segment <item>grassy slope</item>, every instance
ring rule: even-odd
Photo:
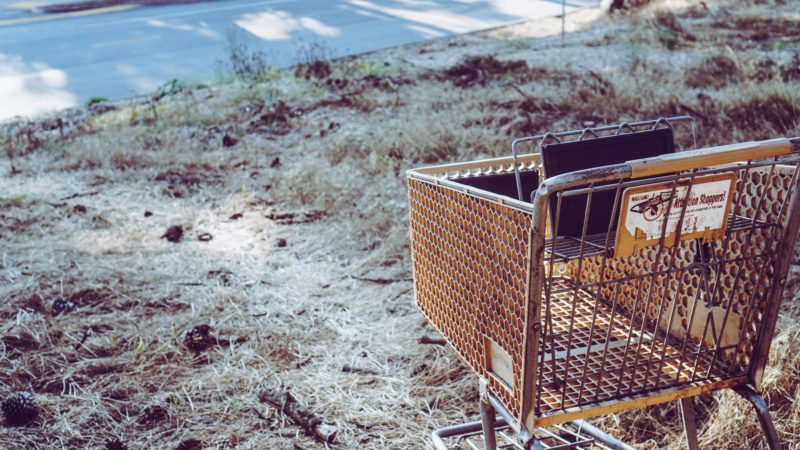
[[[700,145],[800,134],[800,18],[787,1],[761,4],[730,0],[664,13],[653,7],[612,21],[586,12],[575,16],[563,48],[559,36],[538,36],[559,27],[557,23],[523,24],[491,32],[401,48],[332,64],[333,73],[323,78],[288,72],[257,77],[262,82],[227,85],[69,112],[54,118],[8,124],[3,133],[7,156],[0,159],[0,393],[24,389],[35,392],[44,413],[34,427],[2,429],[0,447],[101,448],[110,438],[124,439],[134,448],[174,448],[190,438],[216,448],[317,448],[321,446],[258,397],[264,391],[288,391],[338,428],[336,444],[343,448],[420,448],[434,427],[477,416],[477,390],[474,378],[448,348],[417,344],[417,337],[433,333],[412,305],[403,170],[424,164],[506,154],[513,135],[685,113],[698,117]],[[800,446],[797,398],[799,340],[793,294],[789,289],[765,389],[783,440]],[[728,393],[705,399],[701,440],[706,448],[749,448],[760,445],[755,415]],[[679,421],[672,405],[622,414],[601,421],[610,432],[643,448],[681,448]],[[231,344],[216,346],[196,358],[181,345],[181,335],[188,327],[206,323]],[[185,240],[176,245],[158,237],[173,223],[185,226]],[[494,55],[499,61],[526,61],[527,67],[484,59],[450,72],[445,71],[473,55]],[[58,296],[71,297],[77,308],[54,317],[49,306]],[[196,240],[203,231],[214,235],[210,242]]]

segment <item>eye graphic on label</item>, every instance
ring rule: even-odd
[[[666,204],[672,197],[670,192],[661,192],[642,202],[636,204],[631,207],[631,212],[643,214],[642,215],[646,221],[654,221],[663,215]]]
[[[662,210],[661,204],[652,204],[647,207],[643,213],[644,218],[649,221],[653,221],[660,217],[662,213],[663,209]]]

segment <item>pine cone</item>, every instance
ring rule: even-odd
[[[179,443],[175,450],[199,450],[203,448],[203,444],[200,440],[191,438],[193,439],[188,439],[183,441]]]
[[[72,300],[59,297],[54,300],[52,306],[52,312],[54,316],[71,311],[75,308],[75,304]]]
[[[107,442],[105,446],[105,450],[127,450],[127,446],[119,440],[118,439],[114,439]]]
[[[162,406],[158,405],[150,405],[145,408],[140,414],[139,418],[139,422],[146,425],[151,426],[156,424],[162,421],[168,417],[169,413],[167,409]]]
[[[2,404],[2,409],[6,422],[11,425],[24,425],[37,417],[38,413],[35,399],[32,394],[22,391],[6,399]]]
[[[205,323],[191,328],[184,333],[183,340],[184,345],[190,350],[196,353],[199,353],[216,344],[217,343],[216,339],[210,333],[211,327]]]
[[[162,239],[166,239],[171,242],[176,243],[180,242],[182,240],[184,232],[183,227],[179,225],[174,225],[169,227],[165,233],[161,237]]]

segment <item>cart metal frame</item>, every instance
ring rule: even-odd
[[[515,437],[505,418],[495,416],[495,408],[485,402],[481,402],[481,420],[441,428],[433,432],[432,439],[434,446],[437,450],[450,450],[448,439],[455,440],[456,445],[461,444],[472,450],[480,450],[475,441],[483,445],[483,449],[508,449],[519,450],[523,448],[521,443]],[[634,450],[630,446],[610,436],[582,419],[566,424],[559,424],[536,430],[542,450],[564,450],[569,449],[582,450],[587,449],[610,450]],[[486,387],[485,383],[481,383],[482,398],[484,398]]]
[[[519,145],[566,139],[585,139],[664,126],[690,126],[696,143],[694,120],[686,116],[534,136],[515,140],[510,157],[450,164],[409,171],[412,254],[417,305],[478,376],[482,383],[481,408],[485,449],[494,449],[494,415],[498,412],[524,448],[541,448],[536,429],[675,400],[680,407],[690,450],[698,447],[691,397],[730,387],[754,405],[770,449],[781,448],[764,401],[758,393],[800,224],[800,154],[800,138],[778,139],[691,150],[546,178],[526,202],[458,183],[461,177],[503,173],[513,174],[520,191],[519,172],[542,169],[538,153],[518,154]],[[684,202],[667,200],[665,214],[676,219],[665,219],[658,242],[627,257],[615,256],[612,235],[617,205],[604,237],[585,235],[592,194],[614,190],[618,202],[629,188],[662,186]],[[716,176],[732,180],[725,226],[714,236],[683,238],[684,222],[691,192]],[[550,197],[561,199],[577,195],[588,197],[581,239],[561,239],[549,218]]]

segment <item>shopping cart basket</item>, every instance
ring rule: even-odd
[[[690,448],[698,447],[691,397],[730,387],[748,399],[755,407],[770,448],[780,446],[759,389],[800,224],[798,177],[800,138],[781,139],[688,150],[546,177],[539,153],[517,154],[520,146],[596,139],[653,129],[691,128],[694,143],[694,121],[687,116],[535,136],[514,141],[510,157],[428,167],[408,171],[411,245],[417,306],[480,379],[484,448],[495,448],[495,411],[500,414],[525,449],[542,447],[535,429],[678,399]],[[575,200],[583,208],[579,217],[564,215],[562,209],[575,211]],[[592,208],[592,199],[607,201],[609,208]],[[566,222],[579,233],[559,232]]]

